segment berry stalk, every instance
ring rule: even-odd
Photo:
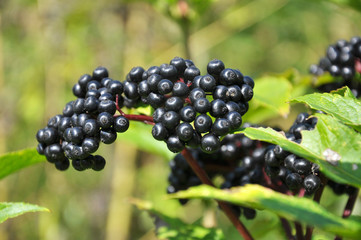
[[[229,204],[226,203],[221,201],[217,201],[220,207],[225,213],[235,227],[245,240],[252,240],[253,238],[250,234],[246,228],[235,214]],[[214,185],[210,179],[205,171],[201,168],[197,162],[193,157],[187,148],[184,148],[184,149],[181,153],[187,161],[188,163],[191,167],[194,172],[202,182],[203,183],[211,186],[214,187]]]
[[[281,224],[284,230],[287,237],[287,239],[291,240],[295,240],[295,238],[292,234],[291,226],[290,226],[289,222],[285,219],[281,217],[280,218]]]
[[[344,210],[342,218],[348,218],[351,214],[354,207],[355,203],[356,202],[359,191],[358,187],[349,197]],[[336,235],[335,240],[342,240],[342,237]]]

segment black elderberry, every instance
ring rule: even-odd
[[[141,81],[138,85],[138,92],[140,95],[141,96],[146,96],[144,97],[148,96],[151,91],[151,90],[147,82],[147,80],[145,80]]]
[[[189,66],[191,67],[186,68],[184,72],[184,80],[187,81],[193,81],[193,80],[196,76],[200,75],[200,70],[194,66]]]
[[[243,98],[243,93],[241,89],[238,85],[233,85],[228,87],[227,95],[230,100],[237,102],[241,101]],[[244,86],[248,86],[248,87],[250,86],[246,85]],[[246,101],[245,99],[244,101]]]
[[[70,163],[68,159],[66,158],[61,159],[63,160],[57,161],[55,163],[56,170],[57,169],[61,171],[64,171],[68,169],[70,165]]]
[[[116,105],[114,101],[108,100],[103,100],[105,101],[100,101],[98,107],[98,111],[99,113],[106,112],[112,115],[116,112]]]
[[[229,96],[227,95],[228,89],[226,86],[222,85],[217,85],[213,92],[213,99],[219,99],[224,101],[228,101],[229,100]]]
[[[84,110],[90,113],[96,112],[98,108],[99,104],[99,100],[95,97],[94,96],[90,96],[86,98],[84,104]]]
[[[165,110],[168,111],[173,111],[177,112],[183,107],[184,101],[179,97],[171,97],[167,99],[165,103]]]
[[[62,149],[60,144],[56,143],[51,145],[50,145],[45,148],[44,150],[44,154],[46,157],[48,161],[53,163],[57,161],[62,159],[64,156],[63,149]]]
[[[210,61],[207,66],[207,71],[210,75],[215,76],[219,76],[222,71],[225,67],[224,63],[221,60],[215,59],[211,61]]]
[[[83,91],[85,91],[88,83],[89,82],[92,80],[91,76],[89,74],[85,74],[79,77],[81,78],[78,79],[78,83]]]
[[[104,112],[100,113],[97,117],[97,122],[100,127],[104,129],[110,128],[113,124],[114,122],[113,115],[107,112]]]
[[[306,176],[303,181],[303,185],[306,191],[306,194],[312,194],[320,187],[321,183],[321,182],[320,178],[312,174]]]
[[[218,136],[223,136],[229,133],[229,131],[231,127],[230,121],[224,118],[217,118],[213,124],[212,127],[212,133],[213,133]]]
[[[119,95],[123,93],[124,89],[123,83],[120,83],[122,82],[115,80],[113,80],[108,83],[109,84],[105,83],[104,86],[106,86],[108,88],[111,94],[117,94]]]
[[[211,107],[210,112],[211,116],[216,117],[222,117],[229,112],[227,106],[225,102],[219,99],[214,99],[216,100],[211,101]]]
[[[84,107],[85,99],[83,98],[79,98],[75,100],[73,104],[73,109],[74,113],[79,114],[84,112]]]
[[[88,92],[90,90],[97,90],[101,88],[102,86],[100,82],[98,81],[93,80],[89,82],[88,81],[87,88]]]
[[[196,88],[192,89],[192,90],[189,95],[189,98],[192,104],[193,103],[198,99],[201,98],[205,98],[206,96],[205,92],[201,89],[199,88]]]
[[[142,81],[142,77],[143,73],[145,70],[141,67],[137,66],[139,67],[136,67],[132,68],[130,72],[129,71],[129,76],[130,80],[134,82],[138,82]]]
[[[219,149],[221,144],[219,138],[213,134],[209,133],[202,137],[201,142],[201,147],[204,152],[209,153],[213,153]]]
[[[148,103],[154,108],[158,108],[162,106],[163,106],[164,103],[166,99],[165,99],[164,95],[159,94],[151,92],[148,96],[147,99]]]
[[[176,129],[177,136],[178,136],[180,140],[185,141],[185,142],[191,140],[191,139],[193,136],[194,129],[193,129],[192,125],[186,122],[179,124]]]
[[[157,123],[153,126],[152,131],[152,135],[155,139],[160,141],[165,140],[168,138],[169,134],[167,128],[161,123]]]
[[[301,176],[297,173],[292,173],[288,174],[285,180],[286,183],[290,190],[297,192],[302,186],[303,181]]]
[[[190,122],[194,121],[195,117],[196,117],[196,113],[195,109],[191,106],[186,106],[182,108],[179,113],[180,115],[181,120],[186,122]]]
[[[255,84],[253,79],[252,78],[248,76],[244,76],[243,81],[243,82],[249,86],[253,89]]]
[[[243,83],[241,90],[242,96],[242,100],[248,102],[246,101],[250,101],[253,97],[253,91],[252,87],[248,86],[250,85],[244,84]]]
[[[83,132],[88,136],[94,136],[98,134],[99,132],[99,125],[95,119],[87,119],[84,123],[82,127],[83,127]]]
[[[177,70],[179,76],[182,76],[184,72],[187,67],[186,63],[184,59],[180,57],[177,57],[173,58],[170,62],[170,64],[174,66]]]
[[[95,155],[92,160],[93,163],[92,168],[93,170],[98,171],[102,170],[105,166],[106,162],[104,158],[103,157],[99,155]]]
[[[173,153],[179,152],[183,150],[185,146],[183,142],[181,141],[177,135],[171,135],[166,141],[167,146],[170,151],[175,152]]]
[[[176,67],[173,65],[167,64],[165,64],[160,67],[160,75],[164,77],[162,78],[170,79],[168,80],[174,81],[176,80],[178,73]]]
[[[121,133],[127,131],[129,127],[129,121],[126,117],[122,116],[118,116],[120,117],[116,117],[114,121],[114,125],[113,127],[115,131]]]
[[[229,122],[230,126],[230,130],[235,130],[241,127],[242,123],[242,117],[240,113],[234,111],[230,111],[232,112],[227,113],[225,117]]]
[[[127,98],[132,99],[138,99],[140,96],[138,92],[138,87],[137,83],[133,82],[126,81],[124,84],[124,94]]]
[[[85,138],[82,143],[82,147],[84,152],[89,153],[93,153],[97,151],[99,147],[99,143],[98,140],[97,140],[93,138]]]
[[[209,103],[208,99],[204,98],[200,98],[198,99],[194,102],[193,106],[196,111],[200,113],[206,113],[210,110],[211,106],[210,101]]]
[[[206,92],[212,92],[215,88],[217,83],[215,78],[213,76],[209,75],[205,75],[201,77],[199,83],[200,88],[204,90]]]
[[[117,136],[117,135],[114,129],[102,129],[100,132],[100,138],[101,142],[102,142],[106,144],[110,144],[112,143],[116,140]]]
[[[205,133],[210,131],[212,124],[212,119],[206,114],[202,114],[198,116],[197,116],[194,122],[194,126],[196,131],[200,133]]]
[[[180,121],[180,117],[179,114],[173,111],[167,111],[163,116],[162,121],[161,121],[164,126],[169,130],[174,130],[177,125],[178,125]]]
[[[104,67],[100,66],[96,68],[93,72],[92,77],[94,80],[101,81],[101,79],[105,78],[109,76],[108,70]]]
[[[228,86],[235,84],[237,84],[237,75],[233,69],[225,68],[227,69],[222,70],[220,74],[219,80],[221,84]]]
[[[78,83],[74,85],[72,89],[74,96],[81,98],[83,98],[85,95],[85,90],[84,92],[82,88]]]
[[[178,82],[174,83],[172,91],[173,95],[173,96],[182,97],[182,98],[187,97],[190,91],[188,87],[185,83],[181,82]]]
[[[162,79],[158,84],[157,86],[158,90],[159,93],[162,94],[169,94],[173,89],[173,82],[167,79]]]

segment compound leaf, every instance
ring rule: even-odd
[[[296,197],[283,194],[277,192],[259,185],[248,184],[243,187],[237,187],[226,190],[222,190],[205,185],[190,188],[184,191],[180,191],[169,196],[172,198],[192,198],[215,199],[230,202],[234,204],[257,209],[265,209],[289,220],[296,221],[319,228],[325,231],[333,233],[342,236],[358,239],[361,234],[361,223],[352,219],[344,219],[331,213],[315,202],[310,199]]]
[[[48,212],[50,211],[46,208],[31,204],[19,202],[14,202],[16,203],[10,202],[1,202],[0,205],[0,224],[9,218],[12,218],[23,214],[29,212],[33,212],[44,211]]]

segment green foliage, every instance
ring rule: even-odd
[[[133,199],[132,201],[139,209],[147,211],[153,217],[154,223],[156,227],[156,234],[159,239],[180,240],[186,240],[190,239],[195,240],[221,240],[225,239],[223,234],[221,230],[216,228],[206,228],[196,223],[191,224],[187,224],[180,220],[180,219],[168,216],[163,209],[155,209],[151,202],[144,201],[137,199]]]
[[[15,203],[11,202],[1,202],[0,205],[0,223],[2,223],[3,222],[9,218],[13,218],[20,215],[30,212],[36,212],[43,211],[48,212],[50,211],[46,208],[26,203],[16,202]]]
[[[290,108],[288,101],[291,96],[292,86],[286,78],[280,77],[267,76],[257,79],[254,89],[255,95],[252,104],[261,105],[265,107],[282,116],[286,116],[289,112]]]
[[[318,164],[325,175],[338,182],[352,185],[357,187],[361,187],[361,180],[359,176],[361,175],[361,159],[354,156],[360,156],[361,152],[360,143],[361,145],[361,135],[332,117],[322,114],[316,114],[318,121],[315,129],[311,131],[302,131],[302,140],[301,145],[287,139],[284,134],[276,131],[270,128],[247,128],[242,131],[245,135],[251,138],[279,145],[286,150],[296,154]]]
[[[45,157],[38,154],[38,152],[34,149],[24,149],[26,150],[22,150],[15,152],[11,152],[0,156],[0,179],[5,177],[21,169],[32,165],[41,162],[45,161]]]
[[[354,239],[358,239],[361,233],[361,222],[350,219],[342,219],[341,217],[335,216],[315,202],[309,199],[291,196],[279,193],[267,188],[257,185],[250,185],[252,184],[241,187],[236,187],[229,190],[222,190],[205,185],[194,187],[187,190],[178,192],[169,196],[172,198],[192,198],[215,199],[230,202],[239,205],[254,208],[268,210],[276,214],[289,220],[296,221],[313,226],[317,227],[325,231],[334,233],[343,236],[349,237]]]
[[[361,131],[361,101],[356,99],[348,88],[345,87],[336,92],[328,93],[315,93],[295,98],[291,101],[305,103],[315,110],[320,110],[333,116],[338,119],[342,122],[350,126],[359,131]]]

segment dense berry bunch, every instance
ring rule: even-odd
[[[205,153],[199,148],[189,149],[193,157],[206,172],[212,178],[216,176],[223,176],[225,180],[221,187],[223,189],[235,186],[242,186],[249,183],[260,184],[264,184],[263,168],[265,148],[267,144],[259,141],[254,141],[241,134],[230,134],[222,139],[220,149],[213,153],[209,154]],[[168,178],[169,185],[167,189],[167,193],[173,193],[194,186],[201,184],[200,180],[196,176],[192,171],[186,160],[181,154],[177,154],[170,163],[171,173]],[[239,217],[242,211],[246,218],[251,219],[255,217],[255,210],[231,205],[235,212]],[[181,203],[186,203],[187,201],[182,198]]]
[[[317,164],[314,164],[305,159],[284,150],[279,145],[270,145],[267,150],[264,158],[265,164],[265,171],[273,181],[281,180],[288,188],[288,189],[294,192],[298,192],[302,188],[304,188],[307,194],[312,194],[317,190],[321,183],[321,179],[317,176],[319,172]],[[309,118],[308,113],[300,113],[297,117],[294,123],[286,134],[286,136],[289,140],[300,143],[302,138],[301,131],[314,129],[317,122],[317,118]]]
[[[61,115],[56,115],[49,120],[47,126],[37,132],[36,137],[39,143],[37,149],[40,154],[44,154],[49,162],[54,163],[57,169],[62,170],[66,170],[70,164],[69,159],[72,159],[72,166],[77,170],[81,171],[89,168],[98,171],[104,168],[105,164],[105,159],[98,155],[92,155],[97,151],[100,142],[107,144],[113,143],[117,137],[117,132],[123,132],[127,130],[129,126],[129,120],[123,116],[114,116],[116,109],[116,105],[122,105],[122,98],[116,103],[117,95],[123,94],[123,84],[119,81],[109,78],[107,69],[103,67],[99,67],[94,70],[92,75],[86,74],[81,76],[73,88],[73,94],[78,98],[66,104]]]
[[[361,95],[361,85],[359,81],[355,80],[355,75],[361,73],[361,37],[354,37],[349,40],[351,41],[341,40],[338,41],[334,44],[328,46],[325,57],[321,58],[318,64],[311,65],[310,70],[311,73],[318,76],[323,74],[325,72],[329,72],[332,76],[341,78],[341,81],[337,81],[330,83],[324,84],[318,87],[319,90],[323,92],[329,92],[333,90],[337,89],[343,86],[348,86],[352,91],[357,98]]]
[[[173,152],[180,152],[185,146],[194,147],[200,147],[204,152],[212,153],[220,149],[220,137],[228,134],[241,126],[242,122],[242,115],[248,111],[248,101],[252,99],[254,83],[250,77],[244,76],[239,70],[226,68],[221,60],[212,60],[207,64],[207,75],[201,75],[200,70],[190,61],[178,57],[171,60],[169,64],[164,64],[159,67],[155,66],[151,67],[146,71],[139,67],[133,69],[128,75],[124,90],[127,102],[131,101],[135,104],[142,102],[151,105],[155,110],[153,116],[155,124],[152,130],[152,134],[155,139],[166,142],[169,150]]]

